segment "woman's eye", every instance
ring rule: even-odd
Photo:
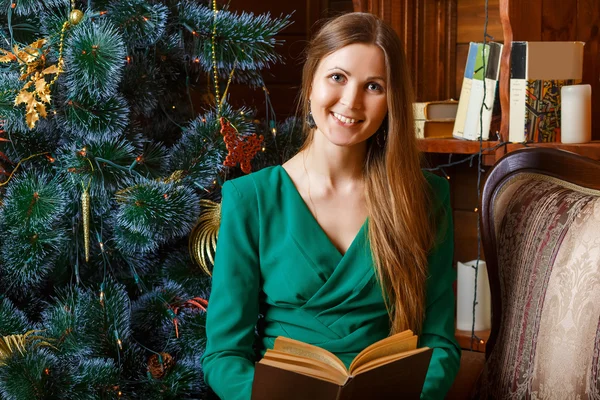
[[[368,84],[368,90],[375,91],[381,91],[383,90],[382,86],[376,83],[372,83]]]
[[[344,80],[344,76],[340,74],[333,74],[329,77],[336,82],[343,82]]]

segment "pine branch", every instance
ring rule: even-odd
[[[274,50],[275,45],[280,43],[273,37],[290,24],[290,15],[273,18],[268,14],[256,16],[250,13],[235,14],[225,10],[220,10],[216,19],[216,50],[219,69],[230,71],[234,65],[241,71],[262,69],[283,60]],[[210,8],[196,4],[190,1],[181,1],[179,14],[180,24],[187,29],[194,39],[188,50],[194,57],[198,56],[201,65],[206,71],[210,71],[213,65],[211,40],[214,21],[214,14]]]
[[[118,29],[122,32],[126,42],[130,46],[146,47],[154,45],[164,34],[168,15],[168,8],[162,4],[151,4],[142,0],[121,0],[111,4],[108,8],[108,16]]]
[[[31,328],[31,324],[23,312],[17,309],[15,305],[7,298],[0,299],[0,336],[4,336],[24,333]]]
[[[109,21],[103,20],[98,23],[86,23],[80,24],[73,28],[66,46],[65,57],[65,84],[69,98],[75,101],[88,98],[96,101],[100,101],[113,96],[119,84],[126,56],[126,48],[122,37]]]

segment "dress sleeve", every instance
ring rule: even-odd
[[[447,181],[442,178],[434,177],[437,181],[431,182],[435,198],[433,202],[435,211],[439,217],[435,244],[429,256],[429,276],[427,284],[426,314],[420,338],[420,346],[426,346],[433,349],[432,357],[420,399],[443,399],[453,383],[459,368],[461,350],[455,338],[455,298],[452,284],[456,278],[456,272],[452,265],[454,244],[453,235],[452,210],[450,206],[449,185]]]
[[[222,189],[221,220],[212,279],[212,288],[207,311],[206,328],[207,343],[205,352],[202,357],[202,363],[205,381],[222,400],[250,399],[254,372],[254,353],[253,349],[254,333],[259,311],[259,290],[260,274],[258,250],[259,230],[259,220],[256,193],[253,181],[244,177],[233,182],[229,181],[224,184]]]

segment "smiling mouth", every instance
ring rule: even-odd
[[[331,112],[331,114],[334,118],[343,123],[348,125],[355,124],[363,121],[361,120],[349,118],[337,113],[333,112]]]

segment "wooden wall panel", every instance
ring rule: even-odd
[[[353,8],[352,0],[330,0],[329,5],[328,11],[328,15],[333,16],[345,13],[352,12]]]
[[[475,210],[478,206],[477,179],[477,160],[475,159],[471,165],[467,162],[463,163],[444,169],[443,173],[437,172],[439,176],[449,176],[450,192],[450,198],[453,212],[454,228],[454,266],[458,260],[464,262],[476,259],[477,255],[477,214]],[[462,155],[453,155],[450,159],[448,154],[431,154],[425,154],[424,165],[433,167],[454,161],[458,161],[468,156]],[[487,170],[490,168],[484,168],[482,175],[482,180]],[[482,251],[481,259],[485,259]]]
[[[577,10],[578,10],[577,21],[576,40],[580,40],[586,42],[584,49],[584,61],[583,82],[588,83],[592,85],[592,127],[594,140],[600,140],[600,4],[599,0],[579,0]]]
[[[483,0],[458,0],[457,5],[457,26],[456,55],[456,79],[451,90],[455,99],[459,98],[466,61],[468,53],[468,46],[470,42],[482,42],[484,38],[485,10],[485,4]],[[504,42],[500,18],[499,7],[499,0],[489,0],[488,7],[488,24],[487,28],[488,34],[493,37],[488,39],[488,41]]]
[[[468,43],[472,41],[480,42],[483,41],[483,35],[485,20],[485,3],[481,0],[458,0],[457,9],[457,44]],[[500,23],[499,6],[499,0],[489,0],[488,5],[488,25],[487,29],[488,33],[493,39],[488,38],[488,41],[493,40],[493,41],[502,42],[503,38],[502,28]]]
[[[465,262],[477,259],[477,213],[472,211],[454,210],[453,217],[455,226],[454,235],[454,240],[455,244],[454,249],[454,257],[453,261],[455,266],[457,261]],[[485,259],[482,248],[481,253],[481,259]]]
[[[423,0],[416,2],[409,0],[353,0],[354,10],[373,13],[391,24],[400,37],[404,44],[413,79],[417,101],[423,101],[447,99],[454,95],[453,90],[455,80],[456,10],[456,0]]]
[[[566,41],[575,40],[577,33],[577,6],[578,0],[544,0],[542,12],[542,41]]]

